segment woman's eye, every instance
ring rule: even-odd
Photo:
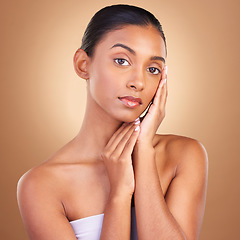
[[[151,67],[147,69],[150,73],[157,75],[158,74],[162,72],[157,68],[153,67],[152,67]]]
[[[121,58],[118,58],[114,59],[114,62],[118,64],[119,65],[125,66],[129,65],[129,62],[125,59]]]

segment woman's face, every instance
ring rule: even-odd
[[[88,93],[97,106],[106,113],[119,120],[125,122],[130,122],[136,119],[146,108],[154,96],[161,78],[161,73],[163,69],[166,55],[165,44],[158,30],[151,26],[145,27],[132,25],[128,25],[119,30],[115,30],[106,34],[104,38],[96,46],[93,57],[90,59],[89,68]]]

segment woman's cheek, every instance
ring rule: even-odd
[[[155,93],[156,92],[152,91],[146,94],[147,97],[144,102],[145,103],[144,108],[145,108],[150,104],[154,97]]]
[[[149,91],[149,96],[151,96],[151,100],[150,101],[152,100],[156,93],[158,89],[159,83],[159,81],[156,85],[155,83],[153,87],[152,86],[150,93]]]

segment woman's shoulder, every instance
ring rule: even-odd
[[[199,140],[184,136],[169,134],[164,135],[156,134],[154,141],[155,148],[157,153],[160,152],[164,153],[164,156],[170,161],[174,161],[177,165],[178,167],[187,164],[194,164],[201,165],[206,167],[208,164],[208,159],[207,152],[204,146]]]
[[[26,172],[20,179],[18,182],[17,191],[17,198],[20,211],[24,224],[30,235],[34,235],[37,231],[38,234],[47,232],[49,229],[49,236],[52,236],[51,228],[57,226],[60,232],[64,227],[64,232],[69,232],[69,237],[71,234],[73,240],[72,230],[67,223],[68,223],[65,201],[69,196],[73,189],[76,184],[74,182],[76,174],[74,170],[75,163],[67,163],[58,158],[56,159],[50,159]]]
[[[26,200],[33,197],[33,196],[37,196],[41,197],[41,195],[47,195],[49,191],[50,192],[56,189],[57,183],[56,185],[57,180],[56,178],[57,176],[55,168],[50,164],[44,163],[32,168],[22,175],[18,182],[17,186],[17,190],[18,200],[21,201],[21,199]]]
[[[27,189],[31,187],[37,187],[38,190],[41,186],[45,187],[46,184],[48,189],[50,185],[49,183],[55,187],[60,182],[64,182],[65,178],[74,170],[74,166],[76,166],[75,162],[71,161],[72,157],[69,153],[69,149],[66,143],[66,145],[61,148],[57,151],[51,156],[47,159],[38,165],[32,168],[25,173],[23,175],[20,179],[18,183],[18,190]]]
[[[157,144],[164,141],[165,142],[169,145],[177,144],[178,145],[185,145],[193,144],[201,146],[203,148],[204,148],[203,144],[198,140],[190,137],[180,135],[170,134],[157,134],[156,133],[154,141],[156,145]]]
[[[82,169],[81,164],[67,163],[59,161],[53,161],[49,160],[38,165],[32,168],[22,175],[18,182],[18,187],[17,185],[18,192],[31,193],[38,191],[42,191],[46,192],[48,191],[57,190],[57,188],[61,189],[64,184],[69,182],[73,176],[76,169]]]
[[[50,195],[57,200],[61,201],[63,197],[70,192],[74,185],[77,181],[79,189],[84,189],[88,183],[88,179],[93,179],[94,175],[97,171],[96,169],[101,169],[100,167],[94,166],[98,164],[93,164],[82,161],[76,161],[72,155],[63,153],[59,153],[55,154],[44,162],[34,167],[25,173],[19,180],[17,185],[17,189],[18,197],[23,196],[25,199],[33,195],[37,195],[41,196],[45,198]]]
[[[171,134],[156,134],[154,140],[154,144],[155,148],[159,148],[164,147],[166,151],[170,153],[170,154],[181,153],[187,153],[189,150],[197,152],[204,152],[206,155],[206,150],[204,146],[199,140],[192,138],[184,136]]]

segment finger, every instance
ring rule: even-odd
[[[138,118],[133,122],[124,122],[121,126],[113,135],[110,139],[106,146],[106,147],[111,145],[122,131],[127,131],[128,128],[130,128],[132,123],[133,123],[137,124],[139,120],[139,118]]]
[[[132,127],[133,126],[136,124],[140,123],[139,120],[140,119],[136,119],[135,121],[130,123],[126,123],[125,126],[120,127],[120,129],[116,131],[109,141],[105,149],[110,152],[114,151],[117,146],[122,139],[126,134]]]
[[[130,128],[130,123],[126,123],[126,122],[122,124],[120,128],[118,128],[118,129],[112,136],[108,142],[106,146],[106,148],[112,145],[112,144],[120,133],[123,131],[127,131],[128,128]]]
[[[163,87],[163,91],[161,97],[160,104],[159,108],[163,110],[164,109],[166,104],[168,91],[167,88],[167,81],[166,81]]]
[[[164,85],[166,84],[167,74],[167,65],[165,65],[163,69],[162,74],[161,80],[158,87],[154,100],[153,104],[154,102],[154,106],[155,105],[159,106],[161,102],[162,94],[162,92],[163,94],[165,90],[164,89]]]
[[[156,92],[153,103],[154,106],[159,106],[160,104],[161,97],[163,89],[163,88],[165,81],[164,79],[162,80],[161,81]]]
[[[112,147],[113,153],[112,151],[111,158],[116,159],[118,159],[124,150],[125,147],[128,143],[134,131],[138,125],[133,124],[129,130],[125,135],[121,136],[121,138],[116,147],[115,148],[114,150],[112,145]]]
[[[132,154],[133,150],[138,138],[140,131],[140,126],[138,125],[134,130],[134,131],[128,141],[125,145],[124,150],[123,149],[121,156],[119,156],[123,159],[127,158],[128,156]]]
[[[168,68],[167,65],[164,65],[164,67],[162,73],[161,80],[168,78],[167,77],[167,72]]]
[[[161,110],[162,108],[162,111],[165,107],[167,98],[167,71],[168,69],[166,64],[164,67],[164,69],[162,77],[162,92],[160,102],[159,101],[160,106],[159,106]]]
[[[113,135],[110,139],[106,146],[105,146],[104,150],[102,154],[103,159],[107,159],[110,158],[110,157],[116,148],[116,147],[121,139],[121,136],[126,134],[127,130],[128,132],[132,125],[132,123],[124,123]]]

